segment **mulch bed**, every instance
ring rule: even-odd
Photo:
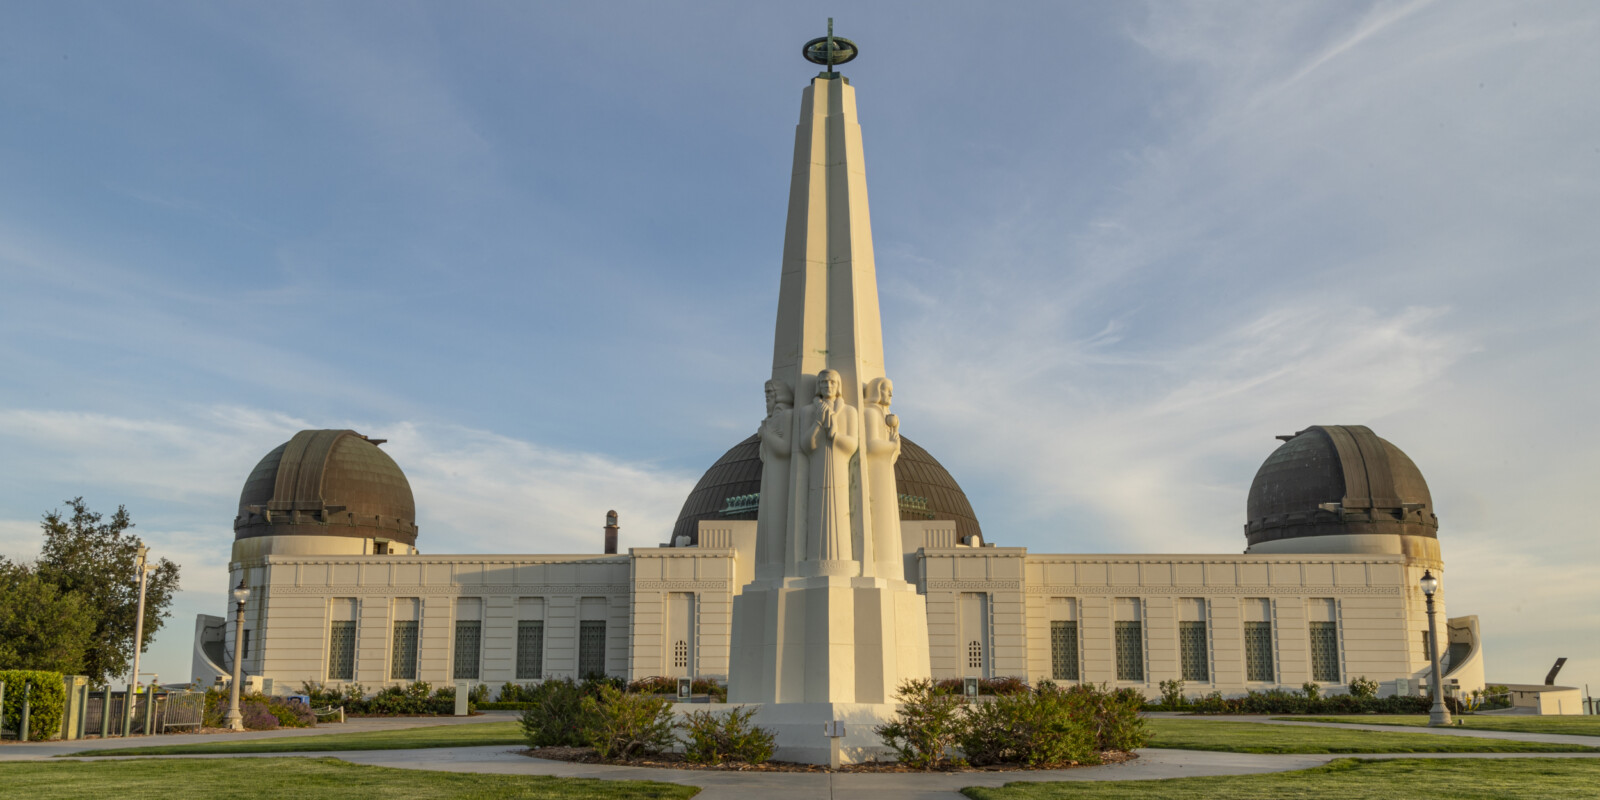
[[[833,771],[825,765],[772,761],[757,765],[742,763],[728,763],[720,765],[708,765],[689,763],[680,753],[664,753],[621,762],[606,762],[601,760],[592,748],[558,747],[542,747],[518,751],[523,755],[530,757],[579,763],[692,770],[824,773]],[[1039,767],[1007,766],[965,767],[948,767],[927,772],[956,773],[976,773],[1064,769],[1095,765],[1072,763]],[[921,773],[925,771],[908,767],[896,762],[866,762],[842,765],[839,771],[849,773]],[[1119,751],[1105,751],[1101,753],[1102,764],[1122,763],[1137,758],[1137,754]]]

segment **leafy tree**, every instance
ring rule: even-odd
[[[82,672],[99,684],[126,672],[130,664],[138,601],[138,583],[135,562],[141,539],[126,532],[135,525],[122,505],[108,521],[96,512],[92,512],[80,497],[66,501],[71,514],[65,517],[58,509],[44,515],[42,526],[45,542],[35,571],[40,579],[53,585],[64,594],[76,594],[94,617],[94,628],[84,653]],[[162,557],[148,579],[141,650],[146,649],[170,613],[169,606],[179,586],[179,566]]]
[[[57,587],[43,580],[29,567],[0,558],[0,670],[37,670],[76,674],[82,669],[85,653],[95,626],[93,615],[79,595],[61,592]]]

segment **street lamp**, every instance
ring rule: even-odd
[[[1433,703],[1429,717],[1429,726],[1451,726],[1451,716],[1443,701],[1441,686],[1440,656],[1437,645],[1437,633],[1434,604],[1434,596],[1439,587],[1439,580],[1431,574],[1431,570],[1426,570],[1420,581],[1420,585],[1426,599],[1426,605],[1429,627],[1429,649],[1432,669],[1431,684]]]
[[[126,737],[130,731],[139,673],[139,666],[142,647],[142,631],[147,583],[147,576],[154,568],[147,565],[148,548],[141,543],[136,549],[136,573],[139,587],[135,633],[133,643],[133,659],[127,697],[124,707],[123,733]],[[146,714],[153,712],[148,708]]]
[[[244,730],[240,705],[240,696],[242,673],[244,626],[244,609],[250,592],[241,576],[240,584],[231,592],[236,604],[235,644],[233,658],[233,671],[230,692],[230,707],[226,717],[226,728],[237,731]]]

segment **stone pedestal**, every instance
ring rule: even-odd
[[[825,576],[755,581],[733,600],[733,640],[737,643],[730,667],[730,703],[833,704],[886,706],[893,703],[894,694],[904,679],[929,676],[928,638],[925,600],[910,583],[896,579]],[[812,734],[821,741],[821,727]]]
[[[874,729],[897,718],[897,706],[889,704],[833,703],[783,703],[759,705],[753,723],[774,733],[776,738],[776,759],[798,763],[829,764],[832,741],[824,735],[824,725],[831,721],[843,721],[846,734],[841,741],[840,763],[849,764],[875,760],[894,761],[896,757],[892,750],[885,747]]]

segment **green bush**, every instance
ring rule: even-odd
[[[29,740],[39,740],[59,738],[65,702],[65,692],[62,673],[57,672],[29,670],[0,670],[0,681],[5,687],[3,714],[5,726],[20,732],[20,718],[25,684],[33,687],[29,696]]]
[[[626,691],[632,693],[676,695],[678,688],[678,678],[652,676],[633,681],[626,685]],[[696,678],[691,683],[691,693],[697,695],[706,695],[716,702],[726,702],[727,692],[726,687],[710,679]]]
[[[965,717],[962,712],[966,700],[959,694],[951,692],[927,679],[910,679],[901,684],[895,698],[902,706],[897,720],[874,729],[888,747],[895,751],[901,762],[914,768],[929,770],[942,766],[951,761],[950,753],[965,729]]]
[[[523,714],[521,724],[530,747],[555,746],[584,746],[587,742],[582,706],[583,692],[581,687],[569,679],[549,679],[534,687],[525,689],[523,695],[531,705]]]
[[[1219,691],[1191,700],[1187,710],[1200,714],[1279,714],[1292,715],[1403,714],[1427,713],[1431,704],[1428,698],[1420,696],[1363,697],[1355,694],[1309,697],[1301,693],[1276,689],[1263,692],[1249,691],[1243,697],[1224,698]]]
[[[1040,767],[1099,762],[1099,755],[1088,717],[1078,712],[1082,699],[1049,683],[1044,683],[1033,692],[1004,695],[968,706],[958,743],[972,765],[1010,764]]]
[[[775,736],[768,730],[749,724],[756,711],[752,708],[736,708],[721,714],[708,711],[693,711],[684,716],[683,726],[689,737],[685,741],[685,758],[692,763],[707,764],[720,764],[730,761],[740,761],[751,764],[761,764],[770,759],[775,749]]]
[[[983,696],[997,696],[1029,691],[1029,686],[1024,678],[1015,676],[1008,676],[996,678],[980,678],[978,682],[978,695]],[[964,678],[948,678],[934,681],[934,687],[948,694],[964,695]]]
[[[1369,679],[1365,676],[1360,676],[1353,679],[1349,685],[1349,692],[1350,696],[1363,700],[1375,698],[1379,688],[1378,682]]]
[[[1180,679],[1161,680],[1159,684],[1162,695],[1162,709],[1172,709],[1184,706],[1186,701],[1183,695],[1184,681]]]
[[[676,724],[671,702],[657,695],[629,694],[610,684],[598,684],[598,694],[584,697],[582,703],[584,728],[589,743],[603,761],[627,760],[642,755],[658,753],[672,746],[676,741],[674,734]]]

